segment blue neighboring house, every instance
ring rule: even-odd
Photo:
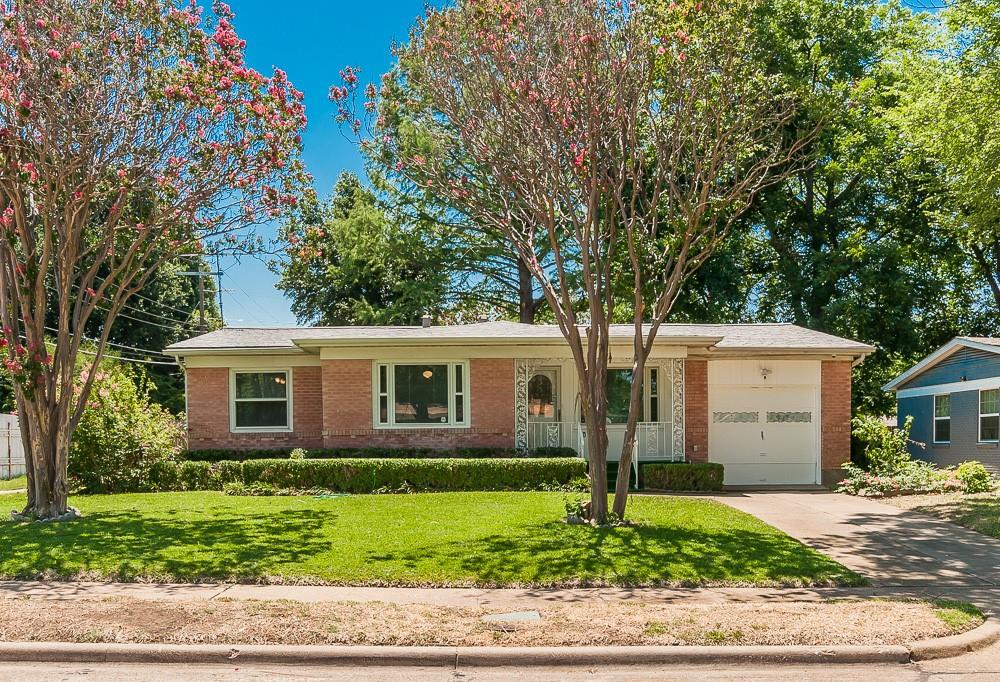
[[[934,462],[941,466],[950,466],[969,460],[978,460],[995,473],[1000,473],[1000,338],[957,337],[887,384],[883,389],[895,392],[898,406],[898,422],[901,426],[909,415],[913,417],[911,440],[922,443],[924,447],[911,443],[910,450],[914,457]]]

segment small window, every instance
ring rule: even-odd
[[[263,431],[274,430],[287,430],[291,427],[289,404],[289,371],[241,372],[234,372],[232,385],[233,405],[232,427],[236,430]]]
[[[936,443],[950,443],[950,394],[934,395],[934,424],[933,441]]]
[[[467,369],[465,363],[422,363],[418,364],[378,364],[376,368],[376,423],[383,426],[404,427],[460,426],[466,425],[468,414]]]
[[[656,422],[660,422],[659,395],[659,372],[658,368],[650,368],[648,371],[649,381],[648,396],[650,420]]]
[[[759,423],[759,412],[713,412],[713,423]]]
[[[812,423],[812,412],[769,412],[766,413],[766,423]]]
[[[980,424],[979,441],[984,442],[997,442],[1000,438],[1000,389],[980,390]]]

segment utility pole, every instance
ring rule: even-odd
[[[199,327],[201,332],[204,333],[208,331],[205,304],[205,292],[204,277],[214,276],[220,278],[221,283],[222,270],[213,272],[199,271],[188,271],[176,273],[182,276],[197,277],[199,316]]]

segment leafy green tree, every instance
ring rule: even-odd
[[[932,31],[925,48],[908,55],[900,67],[906,77],[900,88],[902,101],[897,114],[909,139],[919,152],[931,159],[944,191],[927,206],[936,227],[949,233],[971,258],[975,271],[989,289],[995,311],[1000,308],[1000,173],[1000,69],[1000,0],[956,0],[929,21]]]
[[[282,230],[282,238],[287,244],[283,260],[273,262],[270,267],[281,276],[277,287],[291,298],[292,310],[302,323],[326,325],[379,324],[417,324],[424,313],[439,315],[447,309],[451,270],[439,236],[420,224],[401,224],[394,221],[353,174],[345,173],[339,178],[330,201],[313,207],[303,219],[292,222]]]
[[[970,280],[966,259],[954,236],[934,232],[925,207],[939,196],[940,188],[933,167],[907,145],[896,122],[901,57],[920,45],[924,29],[919,19],[897,5],[865,0],[780,0],[762,6],[758,26],[761,41],[771,45],[770,68],[782,74],[803,98],[796,126],[822,124],[822,133],[813,140],[810,151],[812,163],[760,197],[744,223],[743,249],[729,262],[715,265],[726,282],[739,273],[743,281],[742,294],[732,297],[729,310],[745,319],[782,320],[872,343],[881,350],[856,371],[855,407],[863,411],[883,413],[894,411],[893,399],[880,388],[894,374],[956,333],[985,332],[992,326],[983,313],[982,288]]]

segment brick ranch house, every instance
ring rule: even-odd
[[[486,322],[459,326],[296,328],[227,328],[172,345],[167,350],[185,367],[189,447],[193,449],[234,449],[366,447],[494,447],[527,449],[563,445],[584,454],[586,433],[580,422],[579,390],[569,350],[557,326]],[[870,346],[788,324],[720,325],[675,325],[662,326],[643,380],[643,406],[636,453],[638,461],[707,461],[724,463],[727,485],[813,484],[835,480],[850,455],[851,369],[875,349]],[[612,328],[612,361],[608,379],[610,459],[618,458],[631,381],[631,326]]]

